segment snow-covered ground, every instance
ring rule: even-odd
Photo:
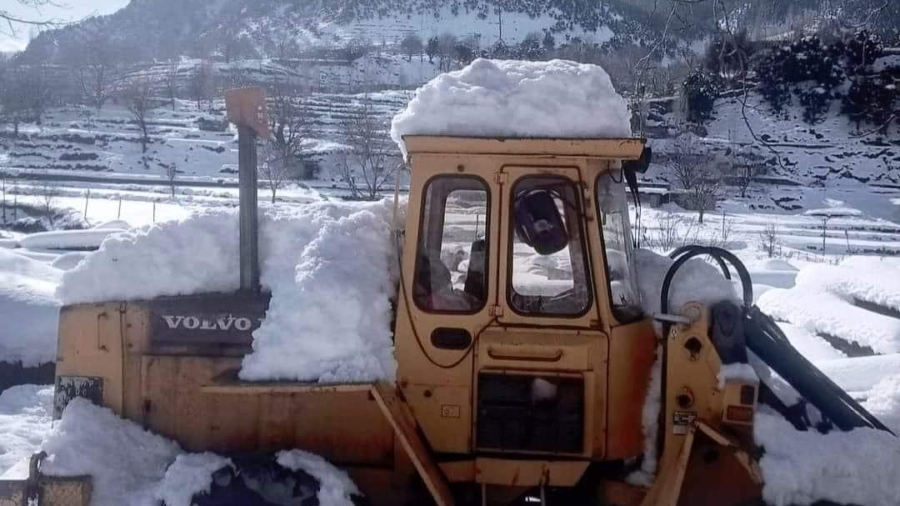
[[[682,241],[724,244],[738,254],[751,271],[759,302],[778,319],[784,320],[783,328],[794,346],[890,426],[900,430],[900,355],[894,347],[900,338],[896,324],[900,319],[889,315],[897,308],[900,292],[888,272],[898,268],[898,259],[856,254],[864,245],[874,243],[883,249],[900,248],[900,226],[886,220],[872,218],[866,214],[829,220],[825,252],[807,247],[821,244],[821,221],[817,217],[800,214],[759,214],[733,205],[727,213],[707,215],[703,225],[696,223],[696,213],[670,208],[663,210],[644,209],[642,219],[644,245],[664,250],[659,243],[667,227],[675,226],[678,240],[668,246],[679,247]],[[0,433],[11,434],[0,446],[0,471],[6,470],[34,451],[49,434],[51,388],[24,386],[9,390],[0,399]],[[52,295],[59,278],[67,271],[74,281],[79,275],[76,261],[57,269],[50,266],[72,252],[19,249],[0,249],[0,254],[15,262],[16,270],[7,268],[7,275],[30,276],[43,283],[48,277],[45,270],[54,269],[46,292]],[[818,310],[821,303],[796,290],[810,290],[809,283],[816,282],[820,293],[830,297],[829,317],[853,319],[858,324],[828,329],[836,334],[822,337],[821,319],[802,320],[795,311],[779,314],[779,303],[800,305],[808,311]],[[223,196],[196,196],[188,202],[170,201],[180,211],[165,220],[180,220],[182,215],[207,207],[234,207],[233,195]],[[850,357],[833,338],[851,342],[876,337],[881,355]],[[461,207],[448,217],[458,226],[475,234],[476,223],[467,207]],[[762,247],[762,233],[770,223],[778,226],[777,246],[771,259]],[[107,246],[107,255],[114,251],[113,244],[130,244],[144,232],[125,232],[126,239],[116,239]],[[274,207],[292,215],[309,205],[281,203]],[[99,208],[94,222],[115,220],[115,206],[102,214]],[[288,248],[298,258],[314,252],[313,241],[305,248]],[[164,469],[145,481],[149,495],[155,483],[164,478]],[[150,229],[150,234],[161,234],[177,226],[160,223]],[[878,333],[860,334],[859,330],[883,322]],[[828,435],[812,442],[829,446]],[[767,427],[778,425],[764,417],[760,421]],[[536,268],[529,272],[538,276],[549,274]],[[152,225],[144,213],[137,213],[145,218],[138,224]],[[125,205],[144,204],[148,201],[129,200]],[[186,265],[193,275],[204,270]],[[801,496],[787,495],[785,500],[801,500]],[[94,282],[73,285],[97,288]],[[781,460],[773,460],[771,469],[778,469]],[[865,301],[875,305],[860,307],[858,301]],[[213,215],[232,211],[212,209]],[[317,242],[327,245],[326,234]],[[315,209],[333,204],[313,204]],[[294,350],[309,354],[309,348]],[[290,243],[306,241],[302,236]],[[22,472],[21,465],[11,472]],[[81,199],[72,197],[81,206]]]

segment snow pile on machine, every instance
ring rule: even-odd
[[[710,305],[724,300],[739,301],[731,283],[723,277],[716,267],[700,259],[694,259],[686,262],[673,278],[669,295],[669,312],[675,312],[687,302],[698,302]],[[657,441],[661,403],[661,391],[662,375],[660,357],[662,351],[660,347],[657,351],[657,359],[654,365],[642,415],[642,427],[645,439],[644,448],[644,458],[640,470],[628,477],[634,483],[648,485],[652,483],[657,464]],[[637,249],[635,253],[635,267],[642,304],[645,313],[652,316],[661,313],[661,293],[665,276],[674,262],[671,258],[645,249]],[[658,337],[662,339],[662,326],[657,322],[653,322]]]
[[[599,66],[560,60],[545,62],[511,61],[478,59],[461,70],[440,75],[419,89],[405,110],[395,116],[392,123],[391,136],[405,154],[404,135],[435,135],[481,137],[596,138],[614,138],[631,137],[630,113],[626,102],[615,90],[607,73]]]
[[[271,210],[260,218],[260,250],[261,284],[272,296],[266,319],[254,335],[253,352],[245,357],[240,377],[247,380],[285,380],[332,382],[393,381],[395,370],[390,324],[396,260],[390,227],[391,203],[347,204],[320,203],[289,210]],[[97,252],[87,257],[80,265],[64,274],[57,294],[64,304],[149,299],[153,297],[236,291],[239,287],[238,213],[221,211],[196,215],[181,221],[164,223],[147,229],[124,232],[108,238]]]
[[[191,506],[195,494],[209,494],[213,487],[213,473],[233,465],[230,459],[210,453],[196,454],[185,453],[173,442],[144,430],[136,424],[121,419],[108,409],[95,406],[82,399],[74,399],[67,407],[60,422],[42,447],[49,455],[42,465],[42,472],[51,476],[67,476],[90,475],[93,481],[92,506],[155,506],[162,500],[166,506]],[[275,463],[288,471],[303,471],[317,481],[316,495],[317,503],[323,506],[353,506],[352,496],[359,494],[358,489],[348,476],[319,457],[299,450],[278,452]]]

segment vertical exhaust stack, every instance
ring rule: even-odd
[[[260,292],[260,279],[258,249],[258,239],[257,150],[256,141],[257,137],[254,131],[248,127],[239,125],[239,197],[240,269],[240,290],[246,291]]]
[[[238,131],[239,154],[240,272],[240,289],[244,292],[260,293],[260,274],[258,244],[258,213],[257,138],[269,139],[270,134],[266,110],[265,93],[262,88],[241,88],[226,91],[226,107],[228,120],[237,125]]]

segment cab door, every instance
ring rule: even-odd
[[[495,179],[500,182],[500,205],[498,263],[498,297],[492,311],[496,324],[484,331],[476,344],[475,389],[475,447],[483,453],[499,452],[568,455],[575,457],[601,458],[605,450],[607,335],[602,331],[592,273],[590,243],[588,239],[581,170],[578,166],[560,167],[536,167],[504,166]]]

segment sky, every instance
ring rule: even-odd
[[[50,20],[62,22],[70,22],[94,15],[102,15],[112,13],[128,4],[129,0],[52,0],[52,5],[46,5],[36,8],[27,5],[23,5],[16,0],[0,0],[0,8],[15,16],[25,19],[42,20]],[[0,51],[15,51],[24,49],[29,40],[30,34],[33,28],[26,25],[14,25],[12,31],[8,24],[4,22],[0,26]]]

